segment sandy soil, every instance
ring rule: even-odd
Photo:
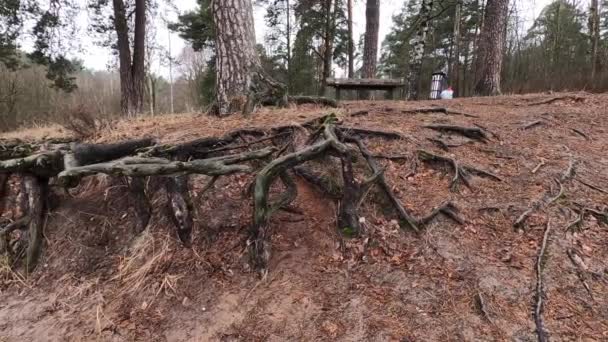
[[[548,245],[543,263],[544,301],[543,324],[552,341],[608,341],[608,222],[589,214],[578,227],[565,231],[577,217],[577,207],[608,211],[608,96],[579,93],[516,96],[416,102],[367,101],[346,103],[336,112],[346,125],[400,132],[409,138],[399,140],[365,139],[372,152],[404,157],[393,161],[382,160],[387,179],[406,208],[419,218],[449,198],[459,209],[466,222],[462,226],[440,215],[419,234],[401,229],[378,192],[370,195],[362,208],[365,231],[360,238],[341,238],[335,227],[335,204],[300,178],[295,206],[301,213],[280,212],[272,218],[272,256],[269,276],[261,281],[247,266],[246,242],[252,202],[242,194],[252,179],[248,174],[221,178],[211,191],[198,195],[207,178],[193,177],[193,194],[197,212],[193,247],[182,247],[164,213],[167,199],[151,180],[147,191],[156,211],[149,227],[141,236],[133,235],[134,215],[123,181],[101,177],[88,179],[68,196],[57,188],[45,233],[46,241],[42,264],[28,280],[3,272],[0,296],[0,341],[471,341],[537,341],[533,314],[537,281],[536,261],[545,229],[550,226]],[[332,112],[324,108],[304,106],[264,111],[255,117],[223,120],[193,114],[120,121],[100,132],[94,141],[105,142],[136,136],[154,136],[167,143],[224,133],[243,126],[264,127],[300,122]],[[470,186],[450,191],[451,169],[416,161],[415,151],[424,149],[497,174],[503,181],[472,176]],[[429,124],[479,125],[492,133],[490,141],[483,143],[423,128]],[[575,160],[575,177],[562,183],[563,192],[555,201],[534,211],[521,229],[514,229],[513,222],[538,199],[559,193],[558,180]],[[403,111],[442,105],[476,117],[436,113],[414,114]],[[9,133],[6,137],[41,137],[37,130]],[[44,128],[44,136],[66,135],[63,128]],[[454,146],[445,151],[428,139],[440,139]],[[538,120],[539,124],[524,130],[523,126]]]

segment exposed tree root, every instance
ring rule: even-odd
[[[572,249],[568,249],[567,254],[571,262],[575,268],[576,273],[579,280],[593,301],[595,300],[591,289],[586,280],[586,273],[588,272],[588,268],[584,263],[581,257]]]
[[[572,101],[578,103],[583,102],[587,99],[584,97],[576,96],[572,96],[570,95],[568,96],[563,96],[557,97],[550,99],[537,102],[534,102],[527,105],[530,106],[536,106],[541,105],[552,104],[559,101],[563,101],[567,100]]]
[[[470,128],[472,127],[466,127],[450,125],[444,125],[436,124],[432,125],[426,125],[422,127],[442,132],[445,132],[459,134],[468,138],[482,142],[486,143],[489,139],[487,133],[482,129],[478,127]]]
[[[582,131],[578,129],[574,128],[572,128],[572,131],[587,140],[590,140],[589,136]]]
[[[173,222],[177,229],[177,236],[184,244],[189,245],[191,241],[191,237],[193,226],[193,207],[189,192],[188,183],[188,176],[184,175],[182,176],[170,177],[166,179],[165,186],[167,194],[169,207]],[[213,182],[216,178],[212,178]]]
[[[457,224],[461,225],[465,223],[465,220],[459,216],[459,210],[451,201],[447,201],[436,207],[432,209],[429,214],[417,220],[420,225],[425,225],[434,219],[437,215],[442,214],[456,222]]]
[[[576,178],[577,181],[586,186],[592,189],[605,194],[608,194],[608,190],[605,190],[601,188],[589,183],[578,178]]]
[[[146,180],[142,177],[133,177],[129,179],[129,188],[131,195],[131,204],[134,209],[136,215],[137,221],[135,228],[136,235],[144,231],[148,225],[152,214],[152,209],[145,190],[146,186]]]
[[[426,139],[432,142],[438,147],[445,151],[449,151],[449,148],[453,148],[463,146],[472,142],[473,141],[468,141],[463,143],[457,144],[449,143],[443,140],[436,138],[428,138]]]
[[[288,96],[288,102],[298,104],[296,105],[307,104],[314,104],[326,106],[336,108],[338,107],[338,103],[336,100],[325,97],[303,96]]]
[[[540,125],[544,125],[546,123],[542,120],[535,120],[537,121],[533,121],[529,123],[528,123],[521,127],[522,130],[526,130]]]
[[[577,161],[573,159],[570,159],[569,165],[565,172],[561,175],[559,179],[553,180],[558,184],[559,188],[557,195],[553,195],[551,190],[547,191],[542,198],[534,201],[514,222],[513,227],[517,229],[523,229],[525,223],[532,213],[536,211],[545,206],[549,206],[560,198],[561,198],[564,192],[564,183],[568,182],[575,174],[575,170],[577,163]]]
[[[28,241],[27,246],[25,264],[25,269],[26,273],[30,273],[36,266],[41,253],[43,241],[43,230],[46,219],[46,200],[48,192],[48,179],[29,175],[24,175],[23,180],[27,192],[28,202],[28,213],[29,219],[27,237]]]
[[[502,179],[490,172],[466,165],[460,165],[455,159],[448,157],[439,155],[423,150],[417,150],[418,156],[421,161],[432,163],[434,162],[445,163],[451,166],[454,172],[454,176],[451,181],[450,186],[451,190],[457,190],[458,182],[460,181],[466,186],[470,188],[469,178],[470,178],[471,173],[480,177],[487,178],[497,181],[502,181]]]
[[[373,136],[387,139],[391,140],[402,139],[410,139],[410,137],[404,135],[398,132],[378,130],[358,128],[354,127],[340,127],[340,131],[347,135],[356,136]]]
[[[419,231],[417,222],[406,210],[397,198],[391,188],[387,183],[385,178],[380,169],[380,168],[370,152],[360,139],[349,137],[347,137],[347,140],[353,141],[358,147],[361,153],[367,161],[370,168],[374,174],[378,174],[377,182],[390,201],[393,206],[396,210],[403,224],[417,232]]]
[[[535,296],[534,313],[533,315],[539,342],[543,342],[548,341],[548,335],[544,328],[542,313],[544,308],[544,293],[543,272],[546,259],[546,251],[549,240],[549,236],[551,228],[549,220],[547,222],[540,248],[537,256],[536,267],[536,287]]]
[[[597,222],[603,223],[608,225],[608,208],[603,212],[590,208],[584,208],[576,209],[575,210],[578,214],[577,218],[566,227],[566,233],[574,230],[578,230],[585,219],[589,215],[593,216],[599,221]]]
[[[294,173],[298,176],[302,178],[312,185],[318,190],[322,193],[329,197],[333,199],[339,199],[342,195],[342,188],[338,184],[327,177],[320,175],[318,175],[309,169],[303,166],[299,166],[293,168]]]
[[[478,116],[458,111],[443,107],[435,107],[431,108],[423,108],[408,110],[402,110],[401,113],[404,114],[419,114],[436,113],[440,113],[448,115],[461,115],[467,117],[478,118]]]

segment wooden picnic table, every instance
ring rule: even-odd
[[[367,78],[361,79],[339,78],[326,78],[326,84],[331,87],[335,88],[336,92],[336,99],[340,100],[342,89],[349,90],[384,90],[388,92],[388,99],[394,99],[394,89],[405,86],[403,81],[399,79],[381,79]]]

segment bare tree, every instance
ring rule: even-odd
[[[488,0],[485,10],[484,17],[485,24],[481,30],[478,47],[477,68],[479,72],[479,77],[476,81],[475,92],[478,95],[488,96],[489,95],[497,95],[501,93],[500,87],[503,56],[503,48],[505,41],[505,33],[507,22],[508,6],[509,0]]]

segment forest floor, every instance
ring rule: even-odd
[[[459,210],[463,225],[439,215],[418,234],[401,229],[379,194],[372,193],[362,207],[364,233],[358,238],[340,237],[335,224],[336,204],[302,179],[297,179],[298,195],[294,205],[299,213],[280,212],[271,219],[273,252],[268,276],[262,281],[247,265],[246,241],[252,208],[251,199],[242,194],[252,178],[251,174],[223,177],[201,197],[196,192],[207,182],[204,176],[193,177],[192,193],[196,208],[194,240],[190,248],[182,247],[158,204],[148,229],[141,235],[133,236],[134,214],[123,184],[107,177],[90,177],[68,195],[56,188],[53,207],[46,225],[43,259],[35,273],[25,280],[5,270],[0,271],[0,341],[507,341],[537,341],[538,274],[542,276],[542,326],[553,341],[608,341],[608,224],[600,214],[608,211],[608,95],[565,93],[414,102],[392,101],[347,102],[334,111],[346,126],[394,131],[406,137],[399,140],[365,139],[370,151],[398,157],[382,161],[388,182],[407,209],[419,218],[449,199]],[[100,131],[94,142],[107,142],[139,136],[154,136],[169,143],[225,133],[236,128],[296,124],[330,113],[332,109],[302,106],[283,109],[265,109],[248,119],[237,116],[222,120],[201,115],[185,114],[120,121]],[[460,165],[471,165],[499,176],[500,180],[473,176],[468,186],[450,189],[453,169],[416,160],[419,148],[456,159]],[[428,124],[448,124],[483,128],[490,133],[488,141],[482,142],[425,128]],[[36,138],[69,134],[57,126],[7,133],[3,137]],[[407,112],[411,110],[441,106],[473,116]],[[155,204],[166,200],[161,194],[147,194]],[[513,224],[531,208],[520,226]]]

